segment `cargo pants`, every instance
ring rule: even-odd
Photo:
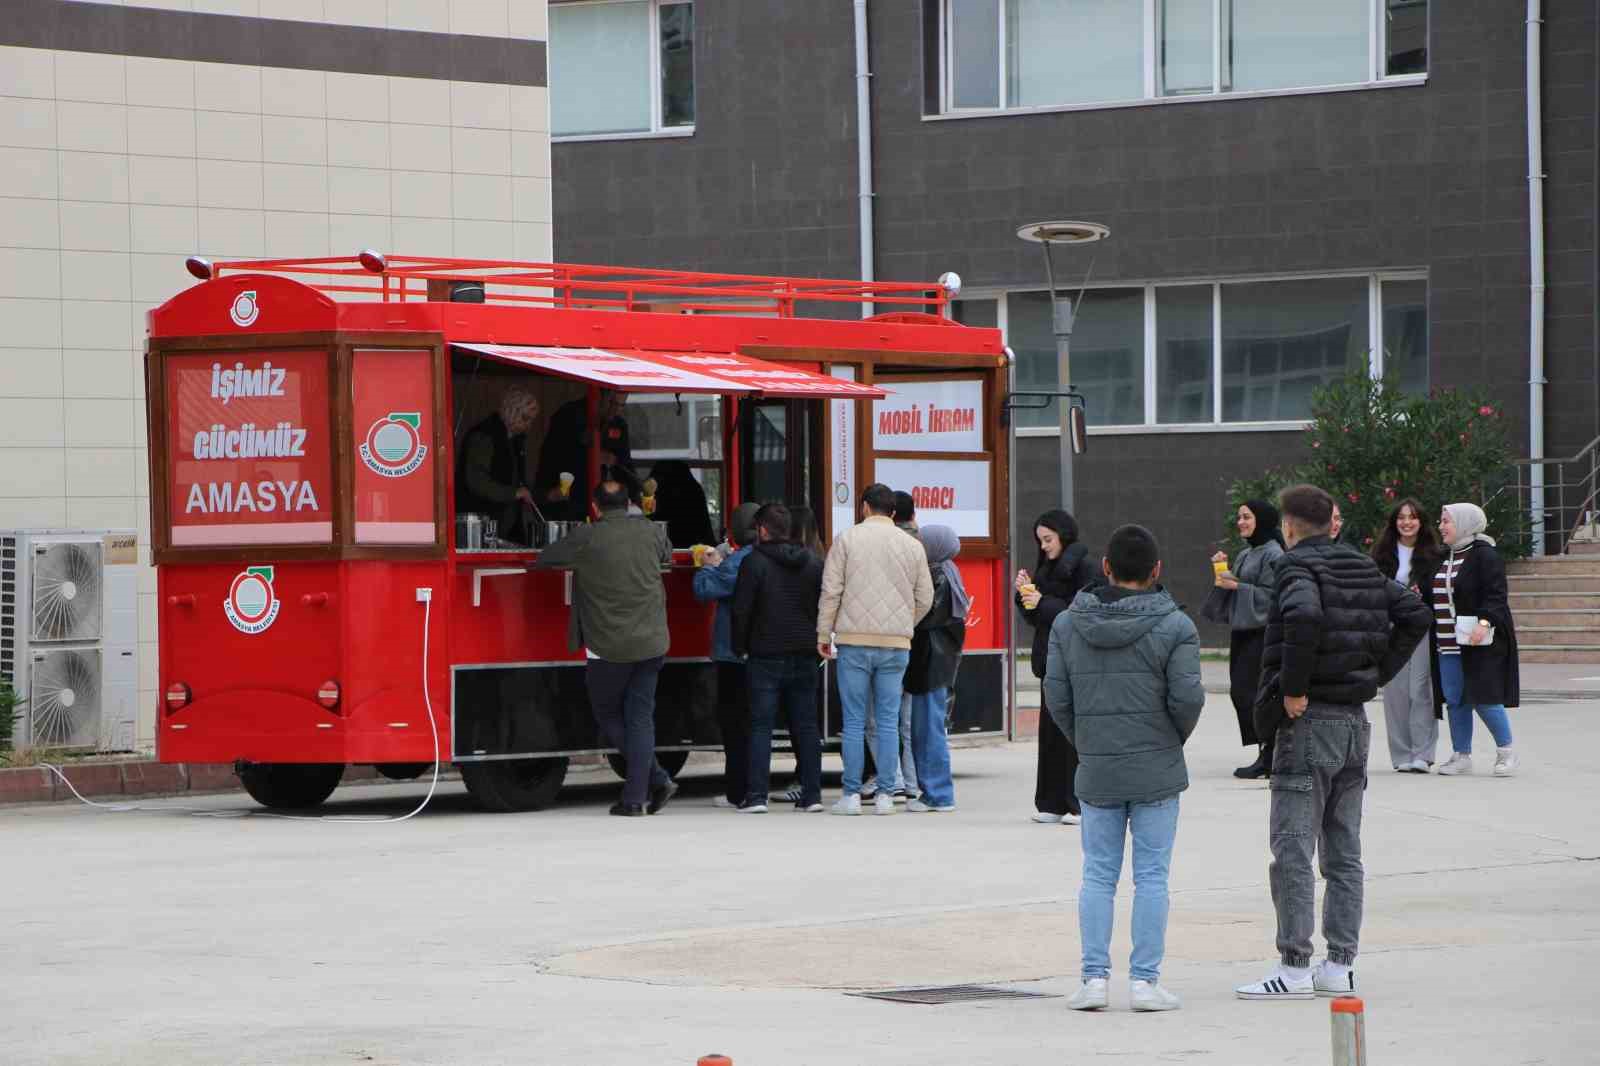
[[[1277,919],[1277,946],[1283,965],[1300,968],[1310,966],[1315,918],[1315,874],[1312,857],[1317,856],[1325,883],[1323,930],[1329,960],[1351,966],[1357,952],[1363,909],[1363,871],[1360,835],[1371,728],[1362,707],[1312,702],[1302,717],[1285,722],[1277,732],[1271,779],[1270,845],[1273,858],[1268,875]]]

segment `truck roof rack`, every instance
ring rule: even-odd
[[[387,255],[368,249],[354,256],[210,261],[194,257],[188,260],[189,273],[204,280],[228,273],[265,273],[289,276],[330,296],[390,302],[449,301],[452,286],[465,282],[482,283],[483,302],[592,310],[649,311],[793,317],[799,305],[895,305],[897,317],[920,313],[939,317],[955,293],[938,283],[893,282],[787,277],[505,260]]]

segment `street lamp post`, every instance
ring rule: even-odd
[[[1054,275],[1052,248],[1056,245],[1078,245],[1098,242],[1110,236],[1110,228],[1100,223],[1077,221],[1047,221],[1026,224],[1017,230],[1018,238],[1042,245],[1044,254],[1046,274],[1051,299],[1053,328],[1057,353],[1058,398],[1061,507],[1071,513],[1074,509],[1073,447],[1070,403],[1066,394],[1070,389],[1070,343],[1076,312],[1070,298],[1064,300],[1058,296]]]

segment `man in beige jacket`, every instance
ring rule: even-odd
[[[875,724],[874,755],[879,781],[894,782],[898,771],[901,685],[908,662],[914,627],[932,606],[933,584],[922,544],[894,525],[895,493],[883,484],[871,484],[862,492],[862,522],[836,537],[826,559],[817,625],[818,650],[824,657],[834,657],[830,646],[837,646],[837,678],[843,712],[844,795],[832,808],[834,814],[862,814],[861,796],[865,724],[869,712]],[[879,789],[875,803],[879,815],[895,812],[892,789]]]

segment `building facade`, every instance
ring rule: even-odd
[[[1073,340],[1072,381],[1088,398],[1090,453],[1079,461],[1075,509],[1092,546],[1125,520],[1148,524],[1164,544],[1170,582],[1192,608],[1204,597],[1231,481],[1295,458],[1312,389],[1354,366],[1394,375],[1408,388],[1486,387],[1514,423],[1513,440],[1528,443],[1530,283],[1527,30],[1524,4],[1505,0],[1096,0],[868,0],[874,272],[883,280],[933,279],[952,269],[966,281],[957,317],[1003,328],[1018,358],[1019,388],[1054,388],[1055,363],[1042,256],[1015,236],[1022,222],[1085,218],[1110,226],[1108,242],[1057,253],[1058,285],[1086,290]],[[553,79],[554,189],[559,259],[836,277],[860,276],[856,37],[851,3],[694,0],[688,40],[692,116],[672,122],[661,90],[632,123],[607,123]],[[1600,433],[1596,300],[1596,3],[1546,3],[1536,80],[1542,96],[1546,456],[1570,455]],[[647,30],[682,24],[683,3],[623,2],[552,3],[552,69],[598,54],[607,19],[637,23],[634,53],[608,52],[614,70],[669,85],[668,36]],[[1019,414],[1017,556],[1032,560],[1031,517],[1056,504],[1058,436],[1052,410]]]
[[[182,0],[94,3],[71,0],[7,0],[0,23],[0,430],[0,528],[137,529],[140,564],[149,563],[149,492],[141,358],[145,312],[191,283],[182,261],[194,253],[218,259],[352,255],[364,246],[412,254],[547,260],[552,256],[545,0]],[[155,571],[143,564],[139,597],[139,744],[151,744],[156,697]]]

